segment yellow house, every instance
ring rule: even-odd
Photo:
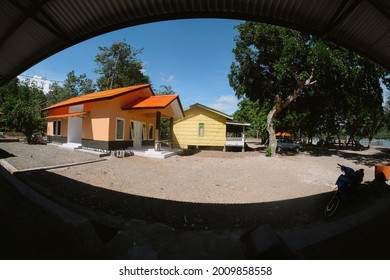
[[[251,125],[250,124],[234,121],[232,117],[224,113],[198,103],[197,103],[184,110],[185,118],[177,119],[174,121],[173,128],[174,145],[183,149],[208,147],[226,150],[226,147],[233,146],[241,147],[244,152],[245,141],[244,128]]]
[[[48,142],[55,142],[64,144],[71,147],[84,147],[92,149],[108,151],[125,149],[130,147],[139,148],[146,146],[152,146],[159,140],[160,118],[170,118],[172,123],[174,118],[182,118],[184,115],[181,103],[178,95],[167,95],[155,96],[149,84],[144,84],[92,93],[72,98],[45,108],[41,111],[49,112],[46,118],[48,121],[47,130]]]

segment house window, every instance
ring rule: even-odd
[[[56,121],[53,121],[53,136],[56,136],[61,135],[61,131],[62,121],[60,120]]]
[[[116,121],[116,140],[124,140],[124,124],[125,120],[123,119],[117,118]]]
[[[149,140],[153,140],[154,138],[154,126],[153,124],[149,124],[149,132],[148,137],[149,135]]]
[[[204,123],[199,123],[198,128],[198,135],[199,137],[203,137],[204,135]]]

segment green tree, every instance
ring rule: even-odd
[[[259,100],[259,102],[266,104],[270,106],[267,116],[267,130],[269,134],[269,144],[274,155],[276,148],[276,141],[274,125],[274,117],[286,108],[292,103],[302,94],[305,89],[314,83],[313,66],[310,62],[310,51],[312,49],[312,37],[293,30],[260,23],[246,22],[236,27],[240,35],[235,37],[236,46],[233,50],[236,61],[231,64],[231,73],[228,75],[230,84],[236,92],[237,98],[246,97],[253,101]]]
[[[72,71],[67,74],[67,77],[62,87],[63,87],[66,97],[66,99],[90,93],[96,91],[96,86],[91,79],[87,78],[86,74],[82,74],[78,76],[75,73],[73,69]]]
[[[171,130],[170,127],[170,120],[165,118],[162,118],[160,122],[160,139],[170,139]],[[176,94],[171,86],[164,85],[161,85],[157,91],[156,90],[156,95],[169,95]]]
[[[233,117],[235,120],[243,122],[250,123],[252,128],[256,131],[256,137],[262,136],[266,135],[267,129],[267,111],[269,106],[260,106],[259,101],[251,101],[246,98],[241,99],[238,104],[238,110],[234,111]]]
[[[49,106],[60,102],[69,98],[63,87],[57,82],[53,82],[55,83],[50,84],[48,93],[46,95],[46,102],[47,102],[46,106]]]
[[[31,144],[34,132],[43,132],[45,127],[45,122],[41,116],[41,110],[45,105],[46,99],[42,89],[37,86],[37,84],[28,80],[17,82],[17,87],[15,87],[15,81],[11,81],[13,90],[12,94],[7,95],[2,105],[3,114],[2,119],[8,129],[23,133],[27,139],[27,143]]]
[[[100,90],[104,90],[140,84],[150,83],[150,79],[144,72],[143,62],[136,57],[142,53],[142,50],[133,49],[130,45],[124,42],[120,42],[118,43],[114,43],[109,47],[99,47],[100,53],[96,55],[95,60],[98,66],[95,72],[101,76],[97,79],[97,84]]]
[[[288,131],[289,128],[311,136],[316,134],[339,135],[344,128],[353,136],[373,133],[369,129],[363,130],[363,121],[367,122],[366,128],[373,127],[373,123],[377,123],[381,108],[377,101],[371,102],[372,110],[365,109],[361,114],[356,111],[368,105],[364,98],[372,100],[381,95],[380,81],[386,79],[388,73],[383,69],[364,59],[352,52],[304,33],[261,23],[247,22],[238,26],[239,35],[235,38],[236,46],[233,51],[237,62],[233,62],[229,76],[230,85],[234,88],[238,97],[245,96],[253,101],[259,100],[260,103],[269,104],[269,110],[267,118],[267,128],[273,153],[276,143],[274,126]],[[278,115],[278,119],[273,118]]]
[[[76,75],[74,69],[67,74],[66,79],[62,85],[57,82],[52,83],[49,87],[49,91],[47,94],[47,106],[57,103],[70,98],[86,94],[91,93],[96,91],[96,86],[91,79],[88,78],[86,74],[82,74],[78,76]]]
[[[11,98],[12,98],[14,94],[18,92],[18,82],[19,82],[17,78],[15,78],[4,85],[0,87],[0,108],[2,108],[4,103],[6,99]],[[3,108],[2,110],[4,110]]]

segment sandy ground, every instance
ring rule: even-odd
[[[115,215],[159,221],[175,227],[210,228],[218,229],[248,227],[257,223],[270,223],[277,227],[303,226],[318,221],[322,214],[323,208],[341,171],[336,167],[338,163],[357,169],[363,168],[365,172],[363,193],[366,198],[363,204],[372,202],[378,195],[378,190],[367,184],[374,180],[374,164],[390,159],[390,149],[371,149],[363,151],[337,150],[322,150],[314,147],[295,154],[284,154],[268,159],[262,151],[242,152],[229,152],[205,151],[188,155],[179,155],[163,160],[144,158],[135,156],[123,158],[106,157],[104,161],[42,171],[25,173],[24,178],[43,186],[47,195],[60,196],[79,205],[105,211]],[[71,151],[52,146],[30,146],[20,143],[0,143],[1,157],[16,168],[21,169],[97,159],[94,155]]]

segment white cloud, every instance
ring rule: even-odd
[[[236,97],[232,95],[222,95],[212,104],[208,106],[210,107],[225,113],[230,114],[234,113],[237,109],[238,108],[237,105],[238,101]]]
[[[142,65],[141,73],[145,75],[147,75],[147,67],[146,69],[148,62],[147,61],[145,62],[143,62]]]
[[[174,75],[173,74],[169,74],[169,75],[164,73],[160,73],[160,82],[163,84],[172,84],[176,83],[176,79]]]
[[[50,84],[52,83],[52,82],[44,78],[37,75],[32,76],[34,77],[18,76],[18,79],[23,81],[25,80],[29,80],[31,84],[32,83],[35,83],[38,87],[42,88],[43,91],[46,95],[49,91]]]

